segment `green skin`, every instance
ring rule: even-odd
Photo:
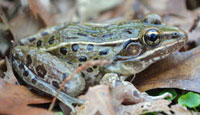
[[[183,46],[187,39],[186,33],[177,27],[166,26],[158,15],[154,14],[150,14],[140,20],[133,20],[116,24],[107,25],[93,24],[81,24],[75,23],[63,24],[58,26],[43,30],[40,32],[27,38],[21,40],[19,45],[18,45],[12,50],[13,58],[13,68],[27,84],[48,94],[55,96],[56,94],[56,90],[62,82],[64,78],[74,71],[78,67],[88,61],[98,60],[103,59],[112,61],[111,64],[100,67],[96,66],[90,67],[82,72],[75,75],[71,80],[67,82],[58,99],[63,102],[74,111],[72,103],[82,104],[84,101],[73,98],[83,92],[89,86],[98,84],[104,75],[108,73],[116,73],[120,76],[129,76],[140,72],[146,68],[151,64],[169,55]],[[144,38],[145,34],[152,29],[157,30],[160,37],[154,43]]]

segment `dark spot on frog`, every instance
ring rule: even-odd
[[[36,38],[34,37],[32,37],[28,39],[30,43],[31,42],[32,42],[36,40]]]
[[[26,59],[26,63],[28,67],[32,62],[31,56],[29,55],[27,55]]]
[[[93,72],[93,69],[89,67],[89,68],[86,69],[86,71],[90,73],[91,72]]]
[[[161,23],[161,21],[159,20],[155,20],[154,23],[156,25],[160,25]]]
[[[173,115],[175,115],[175,112],[171,110],[170,109],[170,113]]]
[[[84,79],[85,77],[85,75],[82,71],[81,74]]]
[[[92,51],[94,49],[94,45],[93,44],[89,44],[88,43],[87,48],[88,51]]]
[[[109,53],[109,49],[103,49],[105,50],[101,50],[99,53],[99,55],[107,55]]]
[[[42,40],[38,40],[37,43],[37,47],[40,47],[42,44]]]
[[[72,44],[72,51],[77,52],[79,48],[79,45],[77,44]]]
[[[83,65],[82,64],[78,64],[79,67]]]
[[[44,76],[45,76],[47,72],[44,66],[42,65],[38,65],[36,68],[37,75],[42,78],[44,78]]]
[[[42,34],[40,35],[44,36],[48,35],[48,32],[44,32],[46,31],[40,33]]]
[[[98,66],[94,65],[93,68],[96,69],[97,67]]]
[[[126,29],[122,31],[129,34],[131,34],[133,33],[133,30],[131,29]]]
[[[63,80],[70,75],[68,74],[70,73],[64,73],[62,76],[62,80]]]
[[[98,58],[94,58],[94,60],[98,60]]]
[[[87,61],[87,57],[83,56],[81,56],[80,58],[79,56],[79,61],[82,62],[83,62]]]
[[[155,24],[156,25],[160,25],[161,23],[161,21],[157,19],[155,20],[156,19],[152,20],[148,20],[147,18],[143,20],[145,23]]]
[[[31,82],[32,82],[34,85],[37,81],[34,77]]]
[[[88,83],[91,79],[91,77],[86,77],[85,79]]]
[[[62,48],[61,46],[60,51],[63,55],[66,55],[67,52],[67,48],[63,47]]]
[[[82,36],[88,37],[87,36],[87,34],[81,33],[77,33],[77,35]]]
[[[146,17],[143,21],[146,23],[148,23],[148,19]]]
[[[55,43],[54,42],[54,36],[51,36],[49,39],[48,43],[51,44]]]
[[[73,63],[69,61],[67,61],[68,64],[73,65]]]
[[[22,62],[20,65],[19,63],[19,68],[22,69],[24,68],[24,64]]]
[[[104,38],[105,38],[113,36],[113,34],[106,34],[101,36],[103,37]]]
[[[56,88],[59,88],[59,83],[56,81],[52,81],[52,85]]]
[[[19,43],[20,46],[24,46],[24,43],[20,42]]]
[[[26,78],[29,74],[29,73],[26,69],[23,74]]]

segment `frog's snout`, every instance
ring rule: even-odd
[[[184,30],[180,29],[179,34],[179,39],[185,43],[186,41],[187,43],[188,37],[188,36],[186,32]]]
[[[174,32],[171,33],[171,37],[172,39],[176,39],[178,42],[182,42],[185,43],[188,39],[187,33],[183,30],[179,28],[178,31]]]

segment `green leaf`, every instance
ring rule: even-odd
[[[200,95],[196,93],[192,92],[188,92],[188,93],[179,97],[178,102],[178,103],[182,105],[190,108],[194,108],[194,109],[200,105]]]
[[[172,94],[172,95],[171,99],[170,97],[166,97],[167,100],[174,100],[177,96],[177,92],[173,89],[166,89],[164,90],[158,94],[161,95],[167,92]]]
[[[63,112],[56,112],[56,115],[63,115]]]
[[[150,112],[143,114],[144,115],[156,115],[158,113],[156,112]]]

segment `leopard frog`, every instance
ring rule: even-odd
[[[97,84],[107,73],[115,73],[119,76],[130,76],[140,72],[146,68],[151,64],[159,60],[164,58],[182,47],[187,40],[187,36],[185,32],[177,27],[168,26],[164,24],[160,16],[155,14],[150,14],[139,20],[131,20],[108,25],[109,24],[79,23],[73,23],[63,24],[43,30],[33,35],[19,41],[19,43],[13,48],[12,52],[13,58],[12,62],[14,70],[27,84],[41,91],[54,96],[56,95],[56,91],[63,80],[78,67],[88,61],[99,60],[103,59],[112,61],[112,63],[102,67],[96,66],[92,66],[77,74],[68,81],[58,97],[59,100],[63,102],[73,110],[72,104],[75,103],[82,104],[84,101],[74,98],[79,95],[89,86]]]

